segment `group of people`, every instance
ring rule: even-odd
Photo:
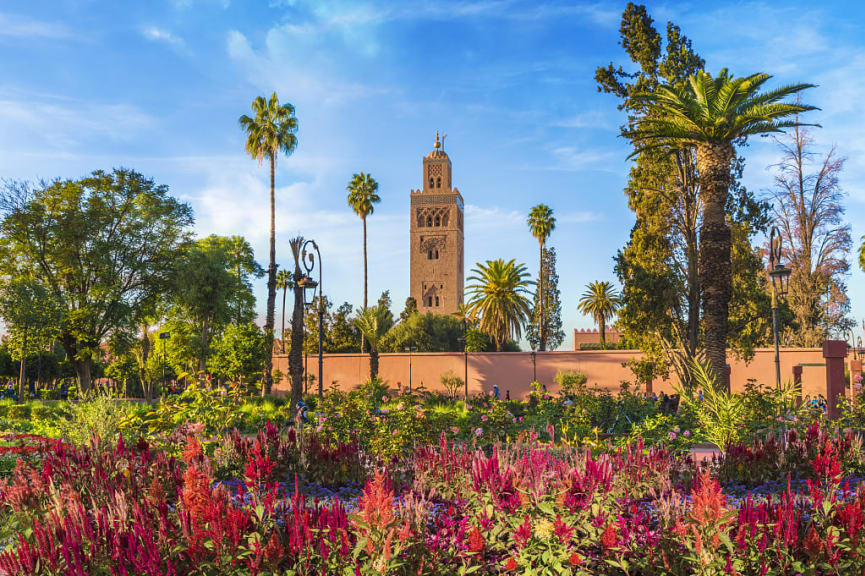
[[[23,401],[29,399],[35,399],[39,397],[37,393],[35,380],[30,380],[27,384],[26,391],[23,395],[19,397],[18,390],[18,382],[12,378],[8,378],[4,386],[0,387],[0,399],[11,399],[17,401]],[[59,397],[64,400],[68,398],[68,383],[63,379],[59,389]]]

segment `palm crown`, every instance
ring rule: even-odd
[[[252,103],[252,107],[255,117],[244,115],[239,118],[239,122],[242,128],[247,134],[246,149],[249,154],[260,162],[266,158],[275,159],[280,150],[288,156],[294,151],[297,145],[297,139],[296,134],[298,126],[294,108],[291,104],[287,103],[280,105],[275,91],[269,100],[261,96],[257,97]]]
[[[490,334],[499,350],[509,337],[520,338],[522,328],[530,315],[529,286],[533,283],[528,279],[529,275],[524,264],[516,264],[513,259],[507,262],[501,259],[487,261],[486,264],[479,264],[468,279],[472,284],[467,287],[468,296],[467,311],[470,316],[479,319],[479,327]]]
[[[363,218],[373,213],[375,204],[381,201],[381,197],[377,194],[378,184],[371,175],[362,172],[354,175],[347,187],[349,192],[348,199],[348,203],[357,214]]]
[[[585,315],[590,315],[599,326],[600,330],[603,332],[606,323],[614,317],[621,304],[621,297],[610,282],[602,281],[594,281],[587,285],[587,290],[581,297],[578,303],[578,310]]]
[[[785,119],[816,108],[798,103],[781,102],[786,98],[814,86],[813,84],[795,84],[760,93],[760,89],[772,76],[760,73],[736,79],[724,69],[715,77],[702,70],[689,77],[688,86],[678,90],[670,86],[661,85],[655,91],[638,94],[636,98],[653,111],[639,121],[636,129],[630,134],[639,144],[634,154],[646,149],[660,147],[670,140],[686,143],[722,143],[757,134],[781,131],[785,128],[800,125],[798,121]]]
[[[528,225],[533,236],[538,239],[542,245],[546,239],[555,228],[555,220],[552,209],[542,203],[532,208],[527,221]]]

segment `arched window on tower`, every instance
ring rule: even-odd
[[[430,177],[429,180],[429,186],[431,189],[434,188],[434,178]]]
[[[432,225],[432,218],[431,216],[427,216],[426,222],[426,226],[429,227],[433,226]]]
[[[437,296],[435,296],[435,306],[438,307],[439,305],[439,297]]]
[[[441,225],[441,221],[440,216],[437,215],[435,218],[435,226],[438,227]]]
[[[431,260],[433,259],[433,251],[431,248],[428,252],[428,259]]]
[[[438,177],[436,183],[436,188],[441,188],[441,177]]]
[[[428,298],[428,307],[432,307],[433,303],[433,297],[431,296],[429,297]]]

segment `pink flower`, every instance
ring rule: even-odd
[[[382,403],[383,401],[385,403],[389,401],[389,397],[386,395],[385,394],[382,398]]]
[[[485,422],[489,420],[488,416],[485,414],[481,416],[481,420]]]
[[[672,440],[674,440],[677,438],[677,434],[674,432],[672,431],[668,433],[668,437]]]
[[[516,417],[513,417],[512,421],[515,425],[518,421]]]
[[[685,436],[686,438],[690,436],[690,432],[687,430],[685,430],[683,434],[684,438]]]
[[[472,405],[468,404],[466,404],[466,410],[468,411],[472,410]]]
[[[474,431],[475,435],[479,437],[480,436],[483,434],[483,429],[479,427]]]
[[[457,434],[460,432],[460,428],[458,427],[452,427],[451,430],[453,434]]]

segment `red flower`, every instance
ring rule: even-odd
[[[822,542],[813,525],[812,524],[804,541],[804,548],[809,554],[813,556],[819,553],[822,547]]]
[[[573,566],[578,566],[582,564],[582,560],[580,556],[575,552],[574,551],[569,558],[569,563]]]
[[[504,569],[507,571],[511,571],[515,570],[519,567],[518,566],[514,557],[509,557],[508,561],[505,564]]]
[[[562,520],[560,515],[557,515],[553,525],[554,533],[558,538],[560,543],[565,544],[569,542],[573,534],[574,529],[568,526],[568,524]]]
[[[468,540],[469,548],[473,553],[479,553],[483,552],[485,546],[485,542],[483,537],[479,530],[476,527],[470,532]]]
[[[602,534],[601,538],[601,542],[602,546],[606,549],[612,548],[616,546],[618,541],[618,533],[617,529],[614,525],[610,524],[605,529]]]
[[[525,516],[524,522],[513,532],[513,538],[518,549],[525,547],[532,535],[531,526],[531,522],[529,516]]]

